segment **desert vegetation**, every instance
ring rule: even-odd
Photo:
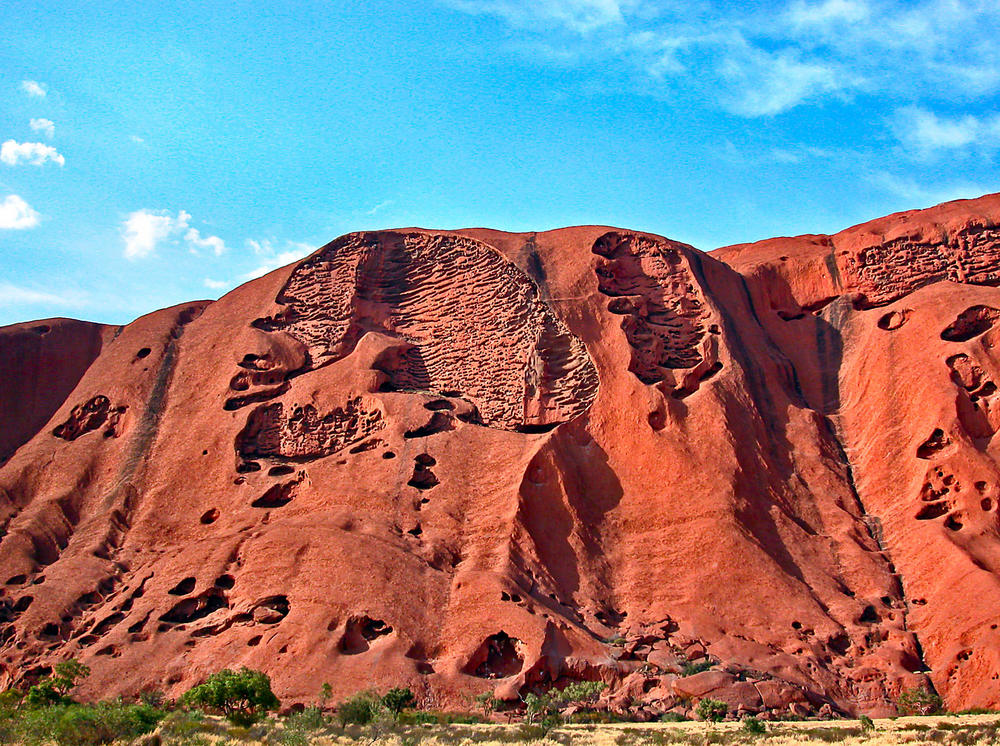
[[[120,699],[81,704],[72,697],[75,689],[90,674],[88,667],[72,659],[59,664],[25,691],[11,689],[0,694],[0,744],[87,746],[116,743],[150,746],[205,746],[259,743],[287,746],[390,743],[398,746],[525,743],[636,745],[643,744],[751,744],[765,741],[771,746],[816,743],[873,744],[958,744],[965,746],[1000,742],[1000,714],[983,711],[941,715],[938,695],[919,688],[902,693],[896,705],[904,717],[875,721],[863,715],[859,720],[808,720],[769,722],[755,717],[731,718],[725,703],[705,697],[695,705],[697,721],[686,721],[669,712],[659,723],[633,723],[601,706],[602,682],[581,681],[542,692],[529,692],[517,703],[503,703],[487,691],[470,699],[469,705],[477,712],[458,713],[420,709],[411,689],[363,690],[337,704],[331,703],[332,686],[326,682],[319,688],[319,706],[294,705],[283,710],[266,673],[246,668],[220,670],[172,701],[157,692],[144,692],[132,702]]]

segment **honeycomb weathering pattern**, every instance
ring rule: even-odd
[[[688,369],[697,366],[704,359],[699,345],[706,333],[706,322],[709,316],[704,298],[688,267],[680,249],[667,241],[630,233],[606,233],[594,243],[593,252],[604,259],[596,268],[600,292],[612,298],[607,307],[611,312],[623,315],[622,325],[632,350],[630,369],[643,382],[649,384],[664,380],[664,369]]]
[[[284,404],[280,403],[259,406],[250,413],[246,425],[237,438],[236,445],[237,454],[246,459],[265,458],[305,461],[329,455],[365,438],[383,427],[384,423],[380,411],[365,406],[359,396],[347,402],[345,407],[338,407],[327,413],[321,414],[311,405],[296,407],[286,416]]]
[[[886,305],[924,286],[943,280],[978,285],[997,286],[1000,282],[1000,228],[971,224],[937,241],[924,239],[900,238],[878,244],[847,255],[844,267],[848,286],[857,289],[863,296],[858,307],[871,308]]]
[[[540,297],[537,287],[526,274],[488,245],[466,237],[415,233],[358,233],[342,237],[297,266],[276,301],[287,307],[278,315],[255,322],[259,329],[284,330],[308,346],[314,368],[347,356],[364,333],[374,331],[397,337],[414,346],[403,356],[403,370],[394,371],[393,384],[402,390],[456,391],[476,403],[482,422],[487,426],[511,430],[568,421],[586,410],[597,393],[597,372],[581,340],[572,334]]]

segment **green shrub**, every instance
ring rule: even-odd
[[[310,741],[310,736],[308,732],[294,728],[287,727],[277,731],[269,737],[269,741],[286,746],[307,746]]]
[[[544,741],[549,729],[542,725],[538,725],[527,723],[523,723],[518,728],[516,732],[517,739],[528,742]]]
[[[197,707],[220,713],[236,725],[250,726],[261,718],[265,712],[278,709],[280,702],[272,692],[269,677],[260,671],[243,667],[238,671],[225,669],[208,677],[205,682],[193,688],[182,696],[181,703],[187,706]]]
[[[159,690],[149,690],[141,692],[138,696],[140,702],[149,706],[162,709],[169,707],[171,704],[163,692]]]
[[[904,715],[931,715],[937,713],[941,710],[942,703],[941,699],[937,694],[922,687],[916,687],[902,693],[897,700],[897,710]]]
[[[872,733],[875,729],[874,722],[869,716],[862,714],[859,718],[860,726],[863,733]]]
[[[711,661],[706,659],[698,662],[686,662],[682,668],[680,675],[683,677],[687,677],[709,670],[713,665]]]
[[[22,702],[25,696],[24,693],[17,689],[10,689],[0,693],[0,716],[4,713],[10,712],[16,709]]]
[[[381,699],[374,691],[364,691],[356,694],[337,707],[337,717],[343,727],[349,724],[365,725],[373,721],[382,709]]]
[[[206,724],[204,714],[198,710],[190,711],[177,710],[168,714],[162,722],[161,734],[167,738],[186,741],[195,734],[204,732]]]
[[[753,716],[743,718],[741,728],[743,732],[752,735],[762,735],[766,733],[767,729],[765,723],[759,719]]]
[[[285,727],[302,731],[313,731],[321,729],[327,726],[328,722],[321,708],[317,707],[307,707],[301,711],[290,714],[285,721]]]
[[[577,704],[584,705],[592,703],[606,687],[606,683],[595,681],[581,681],[571,683],[562,690],[557,692],[550,692],[558,702],[568,704]]]
[[[424,711],[419,710],[415,711],[404,712],[400,714],[398,721],[401,725],[423,725],[427,724],[434,725],[444,722],[442,714],[431,711]]]
[[[619,713],[608,710],[582,710],[566,716],[565,715],[564,722],[572,724],[590,724],[595,725],[617,723],[628,723],[635,722],[635,718],[629,716],[627,712]]]
[[[797,735],[806,736],[812,739],[822,741],[826,743],[840,743],[850,738],[855,738],[861,736],[862,732],[860,728],[844,728],[821,727],[815,728],[804,729],[800,731],[796,731]]]
[[[701,720],[715,722],[723,721],[728,711],[728,705],[724,702],[707,698],[700,700],[696,708],[696,713]]]
[[[14,728],[18,741],[31,745],[54,742],[60,746],[94,746],[121,740],[128,741],[153,730],[164,716],[165,712],[143,704],[126,705],[120,702],[101,702],[93,705],[69,704],[51,704],[45,707],[27,708],[20,714]]]
[[[660,722],[684,722],[689,719],[685,717],[682,714],[674,712],[667,712],[659,717]]]

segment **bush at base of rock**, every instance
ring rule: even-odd
[[[922,687],[916,687],[902,693],[897,700],[897,708],[903,715],[929,715],[938,713],[941,709],[942,703],[940,696]]]
[[[724,719],[728,711],[728,705],[724,702],[708,698],[700,700],[696,708],[696,713],[701,720],[714,722],[718,722]]]

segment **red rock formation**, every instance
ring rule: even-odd
[[[161,310],[118,330],[52,321],[44,337],[27,324],[0,330],[4,465],[0,468],[1,684],[29,681],[70,655],[92,666],[89,695],[131,694],[147,687],[179,692],[223,665],[265,669],[286,701],[314,701],[327,681],[338,698],[367,687],[410,686],[427,705],[462,707],[484,689],[505,697],[578,679],[604,679],[613,707],[637,701],[651,714],[711,696],[742,710],[888,712],[902,688],[933,685],[951,708],[1000,705],[998,605],[1000,471],[991,442],[999,424],[1000,330],[1000,196],[887,217],[833,236],[777,239],[705,253],[657,236],[593,226],[533,234],[407,230],[352,234],[217,301]]]

